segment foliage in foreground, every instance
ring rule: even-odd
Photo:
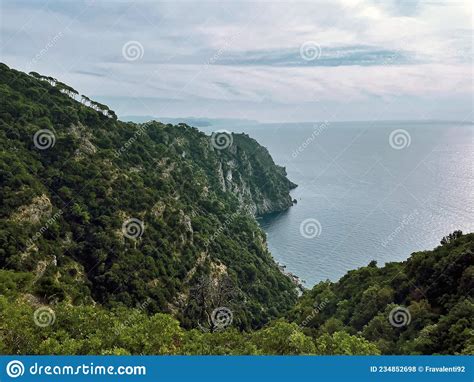
[[[1,296],[0,301],[0,316],[2,339],[0,343],[0,354],[106,354],[125,355],[130,354],[157,355],[177,354],[192,355],[227,354],[238,355],[329,354],[380,354],[379,350],[365,339],[340,332],[314,339],[304,334],[296,324],[278,320],[261,330],[250,332],[240,332],[234,328],[219,332],[209,333],[197,329],[186,330],[179,326],[179,322],[170,315],[161,313],[150,316],[140,310],[125,308],[109,310],[92,306],[68,306],[62,303],[54,307],[48,314],[54,314],[54,323],[43,327],[34,322],[35,308],[28,303],[19,299],[13,301]]]
[[[459,230],[441,240],[442,245],[433,250],[414,253],[407,261],[388,263],[379,269],[374,261],[366,267],[350,271],[336,283],[322,282],[301,297],[288,318],[305,327],[305,333],[316,338],[339,331],[351,334],[357,334],[376,344],[383,354],[472,354],[474,349],[474,302],[472,292],[474,288],[474,234],[463,235]]]
[[[473,322],[474,306],[471,293],[474,279],[473,251],[474,233],[458,237],[432,251],[415,253],[405,262],[388,264],[380,269],[374,264],[350,272],[337,283],[323,282],[304,294],[287,318],[275,320],[258,330],[242,331],[234,327],[211,333],[196,329],[186,330],[171,315],[160,313],[151,315],[143,309],[131,309],[124,306],[110,309],[99,305],[86,305],[74,306],[63,302],[42,306],[36,298],[27,292],[32,278],[31,274],[2,270],[0,276],[0,353],[5,354],[225,354],[233,355],[246,354],[278,355],[283,354],[363,355],[368,354],[474,354]],[[401,321],[394,315],[401,307],[407,312]]]

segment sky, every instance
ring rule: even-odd
[[[0,61],[15,69],[36,72],[56,78],[95,100],[108,105],[120,115],[145,115],[167,117],[196,117],[252,119],[267,122],[369,120],[472,120],[473,100],[473,13],[471,1],[366,0],[296,1],[287,2],[277,1],[246,2],[240,1],[106,1],[0,0]]]

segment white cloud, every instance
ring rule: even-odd
[[[8,65],[27,71],[33,70],[53,76],[71,84],[81,92],[108,102],[117,100],[118,93],[123,97],[141,97],[141,102],[121,102],[109,105],[121,114],[140,113],[165,115],[156,109],[162,108],[171,113],[183,115],[208,111],[214,116],[231,116],[237,105],[247,107],[253,118],[258,118],[259,104],[262,111],[261,119],[269,118],[265,108],[291,109],[297,107],[308,108],[300,114],[308,119],[319,114],[310,103],[315,99],[336,111],[344,104],[347,115],[357,115],[360,110],[369,110],[374,98],[390,107],[393,98],[405,97],[423,109],[432,100],[443,99],[439,115],[446,105],[446,118],[453,118],[450,102],[459,105],[459,99],[465,99],[464,111],[469,113],[472,90],[472,14],[470,1],[442,2],[347,0],[319,2],[150,2],[82,2],[43,2],[3,0],[1,7],[2,57]],[[373,47],[374,51],[400,52],[409,55],[411,63],[385,62],[382,56],[373,56],[376,61],[369,66],[357,65],[357,59],[336,62],[323,66],[286,65],[283,57],[277,64],[268,59],[278,57],[275,53],[297,51],[304,41],[316,41],[327,54],[338,49],[362,46]],[[144,48],[143,60],[132,62],[125,61],[121,54],[122,45],[131,40],[140,41]],[[63,33],[52,47],[33,64],[32,59],[59,33]],[[264,53],[258,65],[243,64],[253,52]],[[412,112],[396,109],[400,118],[412,118]],[[356,110],[351,110],[347,100],[354,100]]]

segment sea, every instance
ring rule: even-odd
[[[276,261],[285,266],[287,271],[299,277],[308,288],[323,280],[336,281],[348,271],[366,265],[374,259],[380,267],[387,262],[406,260],[412,252],[434,249],[442,237],[456,230],[474,232],[474,205],[473,201],[474,179],[473,167],[474,145],[473,139],[474,127],[473,123],[428,121],[418,122],[381,121],[373,122],[335,122],[324,121],[312,123],[247,123],[207,127],[207,131],[224,129],[235,132],[245,132],[268,149],[276,163],[286,168],[289,179],[299,186],[290,193],[296,204],[285,212],[268,215],[258,220],[266,233],[269,249]]]

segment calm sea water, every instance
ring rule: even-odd
[[[443,236],[457,229],[467,232],[474,231],[473,191],[474,187],[473,160],[473,124],[426,122],[340,122],[342,123],[264,124],[232,127],[227,130],[247,133],[268,148],[276,163],[286,167],[289,178],[299,186],[291,193],[297,204],[285,212],[263,218],[260,222],[267,235],[269,248],[276,260],[286,266],[288,270],[306,281],[308,287],[324,279],[337,280],[349,270],[363,266],[375,259],[380,266],[386,262],[405,260],[412,252],[434,248]]]

